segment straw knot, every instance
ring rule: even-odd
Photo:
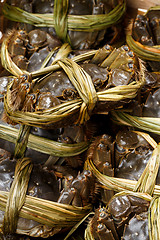
[[[82,68],[76,63],[70,59],[65,58],[60,60],[59,59],[58,63],[62,68],[65,72],[74,86],[78,92],[83,102],[80,109],[79,117],[76,123],[80,123],[81,124],[86,121],[90,118],[90,115],[98,100],[98,97],[93,83],[91,78],[89,74],[87,74],[83,68]]]

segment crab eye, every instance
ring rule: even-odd
[[[36,95],[33,93],[29,95],[33,101],[34,100],[36,99]]]
[[[20,76],[21,79],[25,81],[29,79],[29,76],[25,74],[24,74]]]
[[[104,46],[104,47],[106,50],[110,50],[111,48],[111,46],[107,44],[107,45]]]
[[[129,51],[129,49],[127,45],[124,45],[123,48],[125,51]]]
[[[122,147],[120,147],[116,142],[116,150],[120,153],[124,153],[126,150]]]
[[[22,42],[19,38],[16,38],[15,43],[19,43],[18,44]]]
[[[99,149],[104,149],[105,148],[105,144],[104,144],[101,142],[98,146]]]
[[[129,51],[128,54],[130,57],[134,57],[134,53],[131,51]]]
[[[19,33],[21,36],[25,35],[25,31],[21,30],[20,29]]]
[[[134,65],[133,63],[128,63],[128,67],[131,69],[133,69]]]
[[[106,213],[102,212],[98,215],[102,218],[104,218],[106,215]]]
[[[105,229],[105,225],[103,223],[99,223],[101,224],[98,224],[97,229],[98,229],[100,230]]]
[[[26,82],[22,84],[22,87],[26,90],[30,88],[30,84],[27,82]]]

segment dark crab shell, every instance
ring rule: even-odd
[[[126,239],[130,239],[129,237],[146,235],[148,238],[147,229],[148,225],[147,224],[146,216],[146,212],[149,206],[149,202],[141,198],[130,195],[120,195],[111,199],[107,207],[101,207],[95,210],[94,216],[91,219],[86,230],[86,233],[89,232],[89,236],[96,240],[107,239],[111,240]],[[143,229],[139,227],[136,228],[139,220],[140,225]],[[135,227],[132,223],[132,221],[136,223]],[[86,237],[85,240],[90,239]],[[133,239],[138,239],[136,238],[130,238]]]
[[[152,50],[154,56],[154,49],[157,49],[158,51],[158,46],[160,42],[160,9],[158,8],[153,8],[149,9],[145,15],[142,15],[138,14],[135,19],[133,23],[132,30],[132,35],[133,39],[143,45],[141,47],[140,45],[141,54],[140,58],[141,57],[144,59],[146,59],[146,57],[144,57],[142,52],[146,50],[142,48],[144,47],[144,48],[148,46],[148,52],[150,52],[150,56],[152,56]],[[151,71],[159,71],[160,63],[159,65],[159,60],[155,60],[155,62],[153,59],[149,60],[151,58],[147,56],[147,60],[146,61],[151,69],[153,70]],[[137,50],[137,55],[139,55],[138,52]]]
[[[160,93],[160,89],[158,89],[153,92],[153,94],[151,91],[145,103],[143,108],[143,112],[142,112],[144,117],[152,117],[159,118],[160,116],[160,99],[159,95]]]
[[[148,212],[144,212],[140,214],[136,214],[129,222],[128,225],[125,225],[124,231],[122,239],[125,240],[129,240],[127,239],[134,240],[149,240],[148,225]]]
[[[138,134],[133,132],[126,129],[125,131],[120,131],[117,133],[115,145],[115,155],[116,159],[117,167],[115,170],[115,176],[121,178],[131,179],[134,180],[138,180],[145,168],[148,161],[152,154],[153,150],[152,148],[143,137],[139,136]]]
[[[114,196],[110,201],[108,205],[108,211],[111,215],[114,221],[115,227],[116,225],[116,229],[119,235],[122,236],[124,227],[129,221],[130,219],[133,215],[141,213],[147,211],[149,206],[149,202],[139,197],[137,197],[133,195],[120,195],[118,196]]]

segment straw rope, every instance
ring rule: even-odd
[[[22,207],[25,201],[26,191],[27,193],[28,183],[30,178],[30,174],[32,170],[32,165],[31,161],[27,158],[23,158],[22,160],[20,159],[17,161],[15,171],[14,178],[7,200],[5,210],[4,219],[2,229],[4,235],[11,234],[15,233],[17,228],[17,223],[19,218],[19,214]]]
[[[57,30],[57,35],[61,37],[66,40],[66,28],[67,30],[76,31],[87,31],[92,32],[96,30],[100,30],[105,29],[119,22],[124,14],[126,9],[126,1],[124,0],[120,0],[118,5],[112,10],[108,13],[107,14],[93,15],[67,15],[68,7],[68,0],[55,0],[54,3],[55,3],[54,10],[53,14],[34,14],[26,12],[19,8],[11,6],[7,4],[4,4],[3,8],[3,12],[5,16],[6,17],[13,21],[28,23],[34,25],[38,27],[53,27]],[[61,30],[60,28],[61,25]],[[67,39],[68,41],[68,36]]]

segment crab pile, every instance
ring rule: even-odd
[[[125,0],[105,1],[107,0],[89,1],[67,0],[15,1],[0,1],[1,34],[0,71],[0,239],[45,239],[117,240],[121,239],[140,240],[145,239],[156,240],[160,238],[159,208],[160,200],[160,174],[159,170],[160,158],[160,127],[159,123],[160,111],[160,102],[159,93],[160,82],[159,61],[160,57],[159,46],[160,6],[153,7],[144,14],[139,14],[128,20],[130,9],[126,5]]]

